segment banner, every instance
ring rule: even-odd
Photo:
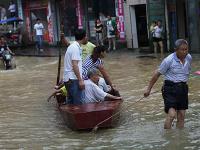
[[[81,8],[80,0],[77,0],[77,8],[76,12],[78,19],[78,29],[82,29],[83,27],[83,23],[82,18],[83,16]]]
[[[125,35],[124,20],[124,13],[123,4],[123,0],[118,0],[118,20],[117,18],[116,22],[118,26],[119,33],[120,35],[119,34],[120,38],[120,39],[124,40],[125,39]]]
[[[51,4],[49,0],[48,5],[48,12],[47,16],[48,28],[48,41],[51,45],[53,42],[54,35],[53,30],[53,17],[51,11]]]

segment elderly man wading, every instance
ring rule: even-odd
[[[164,124],[164,128],[166,129],[170,129],[172,125],[172,123],[176,116],[177,116],[177,122],[176,127],[179,128],[183,128],[184,126],[185,111],[188,109],[188,87],[187,83],[189,76],[189,75],[191,68],[191,64],[192,58],[190,54],[188,54],[188,44],[186,40],[182,39],[178,39],[175,43],[175,52],[171,54],[163,60],[161,64],[158,69],[159,70],[156,70],[152,78],[149,83],[148,87],[145,93],[144,94],[145,97],[149,96],[150,93],[153,86],[158,79],[160,75],[164,75],[164,84],[162,88],[162,93],[164,101],[166,115],[166,119]]]

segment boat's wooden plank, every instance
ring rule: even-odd
[[[117,108],[122,102],[121,100],[117,100],[115,101],[106,101],[99,103],[91,103],[80,105],[64,105],[60,106],[60,109],[63,111],[68,111],[70,113],[82,113],[97,111],[101,111],[111,109],[117,109]]]

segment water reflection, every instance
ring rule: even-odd
[[[74,132],[67,128],[63,122],[54,102],[48,103],[46,100],[50,93],[56,81],[57,69],[57,58],[16,57],[17,65],[17,69],[8,71],[0,70],[0,98],[1,102],[0,109],[0,149],[46,149],[50,150],[59,149],[80,149],[89,150],[98,149],[102,150],[107,149],[140,149],[153,150],[168,149],[172,150],[193,149],[200,149],[200,123],[199,119],[200,113],[200,106],[199,102],[200,90],[199,92],[200,84],[199,85],[200,78],[197,76],[191,76],[189,84],[190,88],[189,96],[190,100],[189,110],[187,110],[185,128],[182,130],[175,129],[169,130],[163,130],[163,124],[165,115],[162,98],[160,91],[162,84],[162,77],[157,82],[153,90],[159,92],[137,103],[134,103],[141,98],[146,85],[150,79],[153,72],[160,63],[160,59],[156,59],[145,57],[138,57],[134,54],[130,52],[122,53],[110,53],[105,59],[105,64],[108,71],[111,76],[114,83],[118,88],[124,99],[122,116],[119,125],[115,128],[107,130],[99,130],[96,134],[84,132]],[[200,64],[199,57],[194,58],[193,69],[198,71]]]

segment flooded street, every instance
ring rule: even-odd
[[[160,58],[138,57],[133,53],[129,51],[121,52],[109,53],[104,60],[106,68],[113,82],[119,90],[124,100],[122,108],[123,109],[119,125],[115,128],[104,130],[98,130],[97,134],[85,132],[76,132],[66,127],[54,102],[48,103],[46,100],[51,93],[56,82],[58,61],[58,57],[16,57],[17,69],[7,71],[3,70],[0,71],[0,99],[1,103],[0,108],[0,149],[42,149],[46,150],[63,149],[106,150],[104,149],[114,150],[121,149],[140,150],[195,150],[200,149],[200,76],[191,75],[189,83],[190,90],[189,95],[189,108],[186,114],[185,127],[183,130],[174,129],[170,130],[164,130],[163,127],[164,118],[165,118],[162,96],[160,91],[163,81],[161,77],[154,86],[153,90],[158,92],[136,103],[142,96],[147,84],[151,77],[153,72],[161,62]],[[198,56],[193,59],[193,71],[200,70],[200,61]]]

